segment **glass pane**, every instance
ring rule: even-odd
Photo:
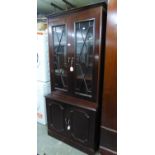
[[[92,87],[93,69],[93,62],[94,36],[93,28],[94,26],[94,20],[89,20],[91,21],[77,22],[75,28],[76,26],[76,35],[75,33],[76,41],[76,70],[75,68],[76,74],[75,72],[76,76],[75,93],[84,96],[92,97]]]
[[[54,26],[52,27],[53,35],[54,52],[54,66],[55,82],[55,88],[67,89],[68,84],[67,79],[67,59],[66,42],[66,30],[65,25],[61,25],[59,26]]]

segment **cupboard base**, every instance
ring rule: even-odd
[[[57,133],[52,130],[48,129],[48,135],[53,137],[61,141],[62,141],[67,144],[80,150],[88,154],[89,155],[95,155],[95,153],[97,150],[97,148],[94,150],[91,148],[86,147],[82,145],[80,145],[80,144],[68,139],[68,138],[65,137],[60,135],[60,134]]]
[[[60,96],[48,95],[46,98],[47,117],[48,123],[48,134],[82,151],[91,155],[94,155],[99,145],[99,122],[98,113],[99,113],[97,109],[90,107],[89,108],[84,106],[85,100],[76,100],[76,101],[71,97],[63,97],[62,101]]]

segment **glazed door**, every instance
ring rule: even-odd
[[[95,40],[94,29],[95,21],[93,20],[85,20],[87,21],[76,22],[75,25],[75,79],[75,94],[76,94],[92,98],[93,92],[93,70],[94,60],[93,62],[94,54],[94,38]]]
[[[53,89],[57,89],[63,91],[68,91],[68,69],[67,65],[68,61],[67,56],[68,58],[67,45],[67,23],[65,19],[61,19],[54,19],[50,21],[49,22],[49,41],[50,49],[49,47],[50,55],[50,63],[51,73],[52,85]]]
[[[80,12],[72,15],[72,23],[74,27],[74,51],[73,49],[74,55],[74,69],[75,67],[74,76],[74,94],[77,96],[95,101],[97,92],[99,78],[98,76],[99,72],[99,68],[100,58],[99,60],[100,54],[99,50],[100,42],[100,13],[101,9],[99,9],[94,8],[89,10]]]
[[[99,78],[100,54],[101,48],[99,48],[101,45],[101,30],[100,26],[101,10],[97,8],[92,9],[84,10],[80,12],[73,13],[72,15],[66,15],[62,17],[52,19],[49,22],[49,41],[50,49],[51,57],[50,55],[51,63],[51,71],[52,85],[54,89],[56,89],[68,92],[71,95],[95,101],[97,100]]]

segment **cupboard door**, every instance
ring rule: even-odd
[[[67,48],[66,43],[67,45],[66,36],[66,29],[65,25],[61,25],[57,26],[53,26],[52,28],[53,36],[53,42],[54,58],[54,67],[55,83],[55,88],[59,88],[64,89],[66,90],[68,86],[67,75]]]
[[[78,94],[83,96],[92,97],[93,83],[92,84],[93,78],[93,66],[94,48],[94,20],[85,20],[87,21],[76,22],[75,25],[75,55],[76,59],[75,64],[76,69],[75,72],[75,94]]]
[[[60,18],[49,19],[48,34],[49,32],[49,48],[50,62],[50,66],[51,76],[52,86],[53,90],[56,89],[67,92],[68,90],[68,69],[67,65],[68,61],[67,56],[68,58],[67,41],[67,22],[65,18],[62,17]]]
[[[75,69],[74,74],[74,94],[79,97],[90,100],[95,101],[99,100],[98,99],[99,83],[100,68],[101,58],[101,46],[102,46],[101,42],[102,32],[101,27],[102,21],[99,19],[102,19],[102,9],[103,8],[100,7],[96,8],[92,8],[87,10],[83,10],[80,12],[74,13],[71,18],[72,24],[74,28],[74,51],[73,49],[75,60],[74,65]]]
[[[65,114],[65,110],[64,106],[58,103],[58,102],[51,101],[47,103],[47,111],[48,127],[51,129],[53,129],[59,132],[64,132],[65,130],[65,120],[64,122]]]
[[[87,144],[89,143],[90,129],[90,124],[91,122],[89,114],[85,111],[80,109],[72,108],[71,108],[68,113],[68,119],[67,130],[69,130],[71,137],[75,140],[83,144]]]

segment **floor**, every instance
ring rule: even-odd
[[[47,131],[47,126],[42,125],[38,123],[37,126],[37,151],[38,155],[88,155],[84,153],[64,143],[50,136],[48,136]],[[96,153],[96,155],[101,155],[98,153]]]

